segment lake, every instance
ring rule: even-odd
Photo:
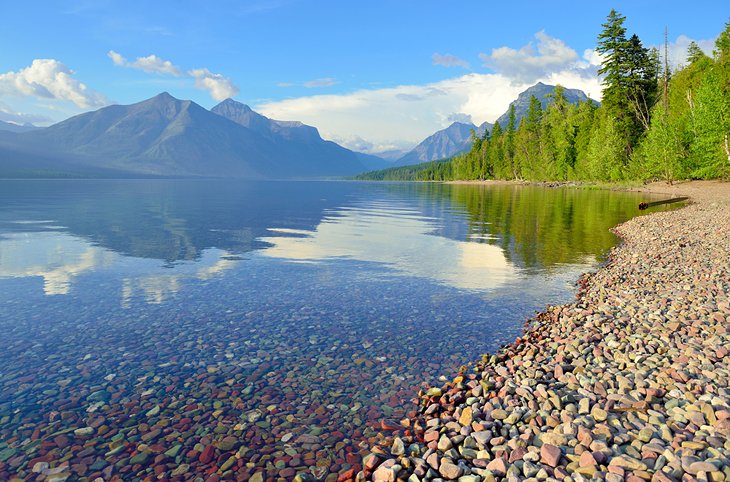
[[[336,182],[244,182],[167,180],[119,181],[0,181],[0,465],[0,479],[33,477],[32,467],[46,463],[71,479],[140,480],[151,475],[179,481],[218,472],[223,478],[245,480],[262,468],[269,477],[290,478],[303,471],[322,479],[357,465],[385,419],[396,422],[405,416],[417,391],[519,336],[525,320],[547,305],[572,301],[580,273],[594,269],[617,240],[609,228],[633,216],[645,195],[573,188]]]

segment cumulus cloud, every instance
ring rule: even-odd
[[[221,101],[234,96],[239,93],[239,88],[229,79],[219,74],[212,73],[207,69],[192,69],[187,73],[195,79],[195,86],[202,90],[207,90],[214,100]]]
[[[303,83],[303,86],[307,88],[317,88],[335,86],[338,82],[336,79],[328,77],[324,78],[321,78],[308,81]]]
[[[450,54],[446,54],[434,53],[432,57],[432,61],[434,65],[438,65],[446,67],[461,67],[466,69],[470,69],[470,64],[466,61],[455,56]]]
[[[257,105],[256,110],[271,118],[299,120],[318,127],[324,137],[354,146],[361,144],[363,138],[384,150],[397,149],[409,149],[432,133],[449,125],[455,114],[460,113],[480,123],[486,120],[492,121],[504,112],[508,105],[526,85],[513,83],[501,75],[491,74],[470,74],[460,77],[426,85],[408,85],[379,89],[365,89],[346,94],[310,96]],[[362,139],[351,139],[354,132]],[[367,152],[377,152],[374,148]]]
[[[184,72],[178,67],[168,60],[164,60],[153,54],[143,57],[138,57],[135,61],[130,62],[117,52],[110,50],[107,55],[115,65],[140,70],[149,73],[179,77],[189,77],[194,79],[196,88],[208,91],[212,98],[219,101],[235,96],[239,91],[238,87],[229,79],[220,74],[216,74],[205,68],[194,69]]]
[[[506,46],[493,49],[491,54],[480,53],[480,57],[483,61],[485,66],[491,68],[497,72],[516,81],[529,83],[550,74],[575,67],[578,60],[578,55],[576,51],[568,46],[561,40],[550,36],[543,31],[534,34],[537,41],[536,47],[531,43],[518,49],[514,49]]]
[[[364,89],[345,94],[308,96],[256,105],[256,110],[272,118],[298,120],[318,127],[324,137],[365,152],[376,153],[392,149],[409,149],[426,137],[456,121],[469,122],[479,125],[485,121],[494,122],[520,93],[539,81],[553,85],[559,84],[569,88],[581,89],[592,98],[600,100],[602,91],[597,71],[601,58],[594,50],[586,50],[581,57],[561,40],[553,38],[542,32],[538,32],[536,47],[530,45],[517,50],[506,47],[495,49],[485,60],[491,62],[496,72],[487,74],[471,73],[438,82],[422,85],[402,85],[397,87]]]
[[[73,77],[74,72],[60,61],[53,59],[35,59],[30,66],[15,72],[0,73],[0,93],[11,95],[29,96],[50,99],[69,101],[81,108],[101,107],[109,103],[105,96],[89,88],[83,83]]]
[[[139,57],[133,62],[129,62],[120,54],[111,49],[106,55],[111,59],[115,65],[125,67],[141,70],[147,73],[152,73],[164,75],[170,75],[178,77],[183,75],[179,68],[175,66],[172,62],[163,59],[153,54],[143,57]]]
[[[685,35],[679,35],[673,42],[669,42],[667,49],[669,64],[671,70],[676,70],[682,66],[687,65],[687,51],[690,44],[693,40]],[[715,46],[715,39],[704,39],[702,40],[694,40],[706,55],[712,57]],[[652,46],[658,49],[663,60],[664,50],[664,44]]]

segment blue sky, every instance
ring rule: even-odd
[[[343,1],[270,0],[201,2],[187,1],[25,1],[0,3],[0,121],[32,121],[43,125],[112,103],[132,104],[166,90],[179,99],[190,99],[208,108],[229,95],[276,119],[302,121],[317,126],[324,136],[354,148],[375,152],[392,148],[405,149],[454,120],[493,121],[520,91],[539,80],[583,89],[593,97],[600,98],[600,85],[596,75],[595,39],[611,7],[628,17],[625,26],[648,46],[662,44],[664,27],[668,27],[673,59],[681,59],[691,38],[711,52],[713,40],[730,18],[730,9],[724,0],[690,2],[643,0],[611,2],[599,1],[378,1],[353,2]]]

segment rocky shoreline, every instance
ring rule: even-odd
[[[510,480],[704,481],[718,482],[730,479],[730,183],[700,182],[674,186],[648,186],[647,191],[690,195],[693,201],[683,209],[634,218],[614,229],[624,242],[612,250],[606,267],[583,278],[576,303],[551,307],[529,322],[524,335],[494,355],[487,355],[449,382],[418,394],[419,414],[381,434],[380,445],[372,448],[355,480],[394,481],[456,480],[463,482]]]

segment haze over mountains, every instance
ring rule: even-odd
[[[484,134],[485,129],[491,129],[492,125],[486,122],[479,126],[469,123],[455,122],[445,129],[438,131],[425,139],[412,150],[403,156],[396,160],[393,166],[398,166],[414,164],[447,158],[469,149],[471,145],[471,131],[473,130],[480,136]]]
[[[347,176],[372,168],[361,163],[361,156],[332,142],[323,140],[316,129],[302,124],[273,121],[252,111],[245,105],[232,101],[225,101],[210,111],[189,100],[178,100],[165,92],[145,101],[127,106],[114,105],[76,116],[46,128],[23,133],[0,132],[0,169],[4,177],[69,176],[153,176],[261,178],[286,178]]]
[[[342,177],[393,166],[416,164],[450,157],[470,148],[472,129],[480,136],[493,125],[485,122],[481,126],[456,122],[428,137],[412,150],[393,162],[374,156],[349,150],[333,142],[322,139],[317,129],[299,122],[273,120],[255,112],[245,104],[229,99],[208,110],[189,100],[179,100],[165,92],[152,98],[132,105],[114,105],[73,117],[46,128],[0,123],[0,177],[209,177],[265,179]],[[555,87],[539,83],[520,94],[514,103],[517,121],[526,114],[531,96],[535,95],[546,106]],[[589,99],[581,90],[565,89],[566,100],[575,103]],[[508,112],[496,120],[506,128]]]
[[[12,123],[10,122],[0,121],[0,130],[15,132],[26,132],[37,129],[39,128],[29,123],[21,124]]]

